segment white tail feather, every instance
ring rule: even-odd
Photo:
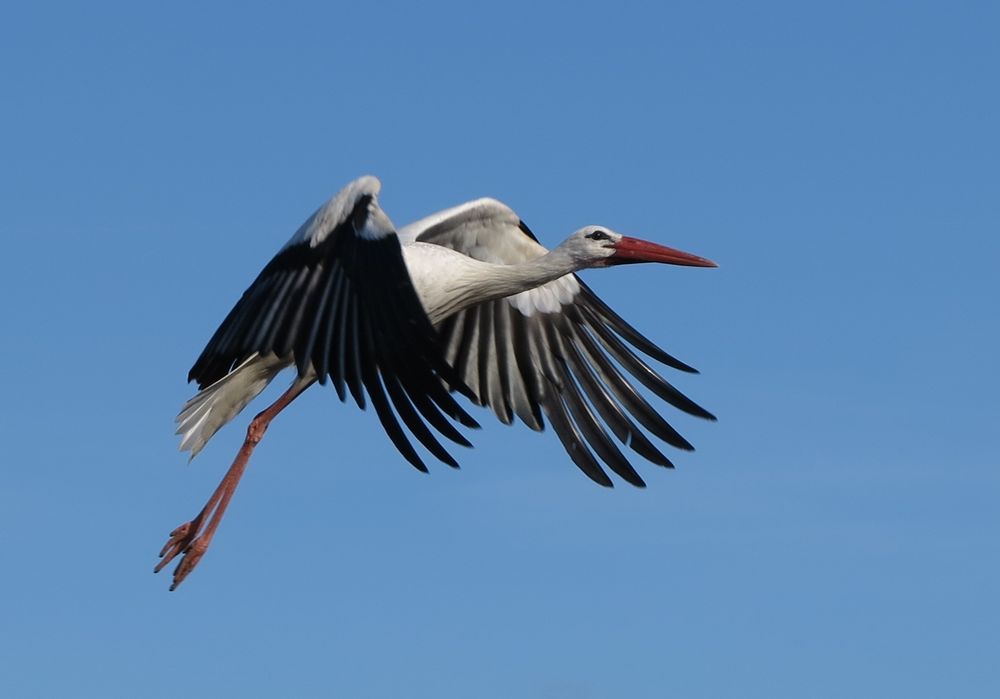
[[[180,451],[190,450],[192,459],[197,455],[217,431],[240,413],[275,377],[280,371],[289,365],[289,359],[279,359],[272,354],[265,357],[254,354],[222,378],[200,391],[184,405],[175,422],[179,425],[175,433],[182,436]]]

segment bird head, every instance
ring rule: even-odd
[[[591,225],[574,232],[566,242],[570,254],[584,267],[599,267],[646,262],[654,262],[684,266],[705,267],[718,267],[711,260],[659,244],[623,235],[605,227]]]

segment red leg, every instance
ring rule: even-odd
[[[297,381],[270,406],[256,416],[250,423],[245,440],[233,463],[204,507],[195,518],[173,530],[168,541],[159,554],[162,559],[153,571],[158,573],[178,555],[184,556],[174,572],[170,591],[175,590],[197,565],[208,548],[243,474],[254,449],[263,437],[271,421],[313,382],[301,383]]]

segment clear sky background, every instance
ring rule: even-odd
[[[0,161],[3,465],[0,474],[0,692],[1,696],[686,697],[1000,696],[998,315],[1000,247],[1000,9],[991,2],[580,4],[284,3],[39,3],[9,3],[0,13]],[[474,197],[492,195],[513,206],[549,245],[583,224],[598,223],[714,258],[719,271],[647,266],[585,272],[585,280],[640,330],[703,373],[667,376],[721,418],[713,425],[664,409],[699,451],[674,454],[677,470],[640,465],[649,489],[599,489],[574,468],[554,436],[499,425],[486,412],[457,473],[441,465],[422,476],[398,457],[372,415],[339,403],[331,389],[309,391],[272,425],[203,564],[175,594],[151,571],[168,531],[197,512],[231,461],[250,417],[244,414],[188,466],[171,421],[193,388],[184,383],[190,365],[238,295],[308,214],[349,180],[367,172],[383,179],[382,205],[398,225]]]

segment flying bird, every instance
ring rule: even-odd
[[[250,285],[210,339],[188,375],[200,389],[176,417],[182,448],[194,457],[223,425],[234,419],[283,369],[296,369],[292,386],[252,420],[236,459],[198,516],[172,531],[154,571],[158,572],[180,554],[170,590],[175,589],[198,564],[211,542],[254,449],[275,416],[312,384],[330,382],[342,402],[349,395],[362,410],[370,402],[389,438],[407,462],[425,473],[428,468],[410,440],[411,436],[439,461],[459,467],[437,437],[471,447],[457,427],[479,427],[455,399],[456,393],[492,411],[505,425],[517,420],[540,432],[547,420],[575,464],[594,482],[611,487],[604,465],[633,486],[645,485],[615,440],[656,465],[673,465],[641,428],[671,446],[686,450],[694,448],[643,398],[632,379],[683,412],[714,421],[714,417],[667,382],[639,353],[685,373],[696,370],[663,351],[612,311],[574,273],[581,269],[644,262],[715,268],[708,259],[592,225],[577,230],[555,249],[546,250],[514,211],[495,199],[480,199],[437,213],[397,230],[377,202],[381,182],[368,175],[353,181],[310,216]]]

